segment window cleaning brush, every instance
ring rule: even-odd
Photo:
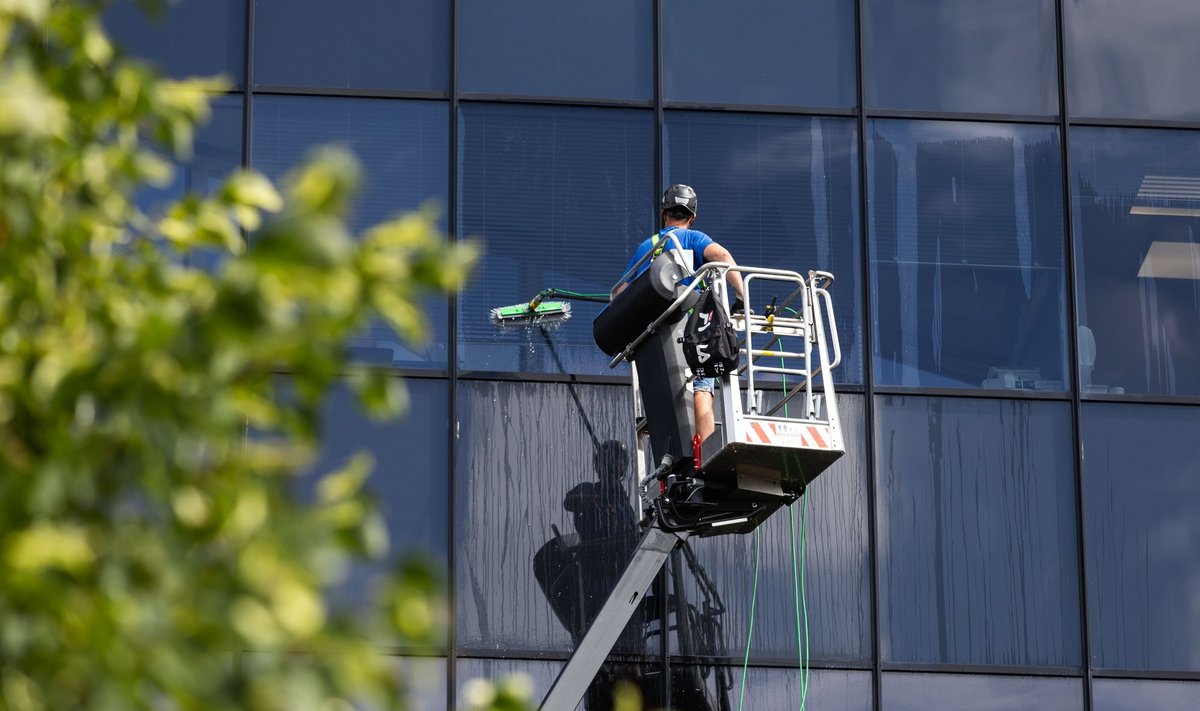
[[[607,294],[586,294],[550,288],[539,293],[529,302],[490,309],[490,317],[495,324],[509,324],[525,322],[535,322],[539,323],[564,321],[570,318],[571,304],[565,300],[546,300],[550,297],[562,297],[563,299],[589,301],[600,303],[607,303],[609,299]]]

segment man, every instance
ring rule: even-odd
[[[693,260],[692,270],[699,269],[703,263],[717,261],[736,265],[731,253],[703,232],[691,229],[697,215],[697,195],[692,187],[678,184],[670,187],[663,195],[661,203],[661,215],[662,229],[639,245],[627,267],[626,273],[648,252],[662,245],[664,250],[672,248],[667,235],[672,233],[682,249],[691,252]],[[715,428],[713,412],[713,378],[696,377],[693,382],[693,397],[695,414],[696,430],[702,441],[712,434]],[[727,274],[727,281],[733,288],[739,300],[742,298],[742,279],[740,273],[730,270]],[[629,280],[648,270],[650,260],[646,261]]]

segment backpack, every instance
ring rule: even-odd
[[[701,296],[686,323],[682,340],[684,356],[694,375],[698,377],[720,377],[737,368],[739,357],[738,339],[730,319],[713,289],[707,289]]]

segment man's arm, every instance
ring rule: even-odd
[[[732,254],[726,248],[715,242],[704,248],[703,256],[706,262],[714,261],[725,262],[733,266],[737,266]],[[740,272],[730,270],[726,273],[728,281],[733,288],[738,298],[743,298],[743,285],[742,276]]]

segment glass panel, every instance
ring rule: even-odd
[[[1123,0],[1077,0],[1064,3],[1064,43],[1068,62],[1067,83],[1071,116],[1167,120],[1200,120],[1200,74],[1194,70],[1200,62],[1200,45],[1194,40],[1200,31],[1200,4],[1182,1],[1143,3],[1130,3]]]
[[[449,494],[448,471],[449,434],[450,430],[447,385],[443,380],[415,379],[405,381],[411,403],[406,414],[392,422],[375,422],[363,413],[354,395],[345,388],[337,388],[331,393],[323,415],[323,443],[311,472],[305,478],[303,487],[310,491],[319,477],[342,468],[357,452],[367,452],[374,458],[374,467],[367,486],[379,504],[388,528],[391,548],[389,561],[376,564],[355,564],[333,596],[337,603],[349,606],[364,603],[368,598],[372,578],[404,555],[414,553],[430,556],[440,566],[448,565]]]
[[[1200,583],[1200,516],[1200,479],[1197,475],[1195,440],[1200,430],[1200,408],[1102,403],[1086,403],[1081,418],[1083,451],[1089,616],[1092,663],[1101,668],[1200,671],[1200,608],[1196,592]]]
[[[883,673],[881,704],[883,711],[925,711],[931,708],[960,709],[974,711],[1031,711],[1083,709],[1082,680],[1078,679],[1007,676]]]
[[[175,0],[164,4],[163,17],[151,18],[141,9],[137,0],[113,0],[103,17],[104,24],[116,42],[130,54],[156,64],[162,72],[174,77],[225,75],[227,79],[239,85],[244,84],[246,0]]]
[[[401,707],[409,711],[445,711],[447,707],[447,662],[446,658],[391,656],[385,663],[393,669],[395,677],[401,682],[403,702]],[[244,670],[252,679],[256,672],[261,672],[266,664],[273,661],[264,656],[264,652],[244,651],[238,657],[239,669]],[[316,670],[311,658],[300,654],[294,654],[289,657],[293,670],[307,667],[311,672]],[[337,707],[361,711],[378,711],[380,707],[356,698],[351,704]],[[294,686],[302,688],[300,684],[293,681]]]
[[[720,0],[664,0],[662,4],[664,98],[668,100],[852,108],[855,104],[856,39],[854,29],[854,2],[847,0],[821,0],[799,3],[753,0],[731,3]]]
[[[1077,257],[1080,376],[1083,393],[1130,393],[1164,395],[1200,395],[1200,369],[1193,367],[1200,359],[1200,188],[1200,132],[1087,128],[1073,129],[1071,143],[1073,230]]]
[[[534,661],[499,659],[459,659],[458,666],[458,687],[456,699],[456,708],[475,708],[468,705],[467,683],[474,679],[486,679],[497,683],[512,677],[522,677],[531,684],[532,692],[531,700],[535,706],[542,700],[565,663],[558,661]],[[616,664],[604,666],[580,703],[575,707],[577,711],[589,711],[613,708],[612,691],[615,684],[621,683],[633,685],[639,690],[646,709],[658,708],[661,702],[659,697],[660,691],[661,665],[655,661],[640,665],[630,664]]]
[[[164,153],[173,162],[175,171],[171,182],[162,188],[147,187],[138,192],[137,201],[140,209],[154,217],[162,215],[170,204],[182,198],[185,193],[212,195],[227,177],[240,167],[242,158],[243,116],[243,99],[239,96],[224,95],[214,98],[211,104],[212,114],[210,121],[197,131],[191,159],[185,162],[175,160]],[[199,249],[189,252],[182,264],[212,270],[227,254],[224,250],[210,249]]]
[[[893,0],[863,0],[863,29],[866,52],[866,103],[869,108],[1032,115],[1058,115],[1058,74],[1055,1],[1049,0],[927,0],[917,3],[898,3]]]
[[[886,661],[959,664],[1075,666],[1081,665],[1078,565],[1070,409],[1068,403],[912,397],[879,397],[879,425],[875,436],[880,538],[879,589],[885,591],[880,612],[881,653]]]
[[[595,346],[590,325],[601,304],[574,303],[575,317],[554,331],[528,328],[498,329],[488,317],[493,308],[530,301],[538,292],[549,287],[606,295],[622,273],[637,244],[653,231],[657,198],[654,181],[653,113],[639,110],[479,104],[463,104],[460,116],[459,235],[481,237],[486,243],[486,254],[459,300],[459,364],[467,369],[609,375],[608,358]]]
[[[407,0],[401,3],[376,0],[255,0],[255,85],[445,91],[449,83],[450,3],[431,0]]]
[[[254,125],[252,166],[276,180],[298,165],[318,146],[337,142],[355,152],[362,166],[363,182],[353,207],[350,224],[356,232],[427,204],[444,208],[447,202],[449,158],[447,103],[428,101],[282,96],[258,96],[253,106]],[[429,320],[429,342],[422,346],[401,341],[391,328],[379,321],[351,340],[352,356],[359,361],[414,367],[445,365],[448,311],[445,299],[432,297],[424,302],[424,311]]]
[[[675,685],[672,696],[673,707],[680,709],[777,709],[808,708],[824,711],[873,711],[871,672],[812,669],[803,681],[798,669],[750,667],[744,671],[741,666],[719,667],[696,667],[672,663],[672,669]],[[707,696],[699,695],[701,689]]]
[[[651,99],[653,95],[653,4],[639,0],[608,0],[604,2],[563,2],[559,0],[459,0],[459,90],[469,92],[608,99]]]
[[[460,381],[457,495],[457,635],[459,644],[472,649],[569,651],[580,640],[624,568],[638,542],[637,509],[631,463],[632,406],[628,387]],[[625,653],[646,653],[645,626],[633,620],[616,648]]]
[[[687,183],[698,191],[698,213],[695,228],[708,234],[731,251],[741,265],[792,269],[806,276],[809,269],[829,270],[837,279],[832,290],[844,357],[836,372],[838,383],[862,383],[861,305],[861,240],[859,228],[857,137],[854,120],[765,115],[687,112],[667,112],[664,138],[666,183]],[[772,294],[753,300],[752,307],[760,313]]]
[[[869,233],[872,245],[875,369],[876,382],[887,385],[1063,391],[1065,328],[1061,159],[1056,127],[978,123],[875,120],[869,123],[868,172]]]
[[[869,660],[871,656],[871,589],[868,532],[868,464],[865,460],[864,400],[861,396],[843,395],[838,397],[847,453],[812,483],[805,497],[789,510],[781,509],[754,534],[693,539],[687,544],[696,555],[693,563],[678,554],[677,570],[682,573],[684,600],[696,608],[688,636],[692,649],[672,638],[672,651],[689,655],[742,658],[748,645],[751,660],[798,662],[798,638],[807,635],[811,657],[822,660]],[[799,561],[803,552],[804,596],[799,596]],[[755,615],[751,634],[751,608]],[[752,708],[778,707],[754,704]],[[700,584],[711,580],[711,587]]]
[[[1200,695],[1200,682],[1187,682],[1179,681],[1095,679],[1093,683],[1093,711],[1188,711],[1195,708]]]

